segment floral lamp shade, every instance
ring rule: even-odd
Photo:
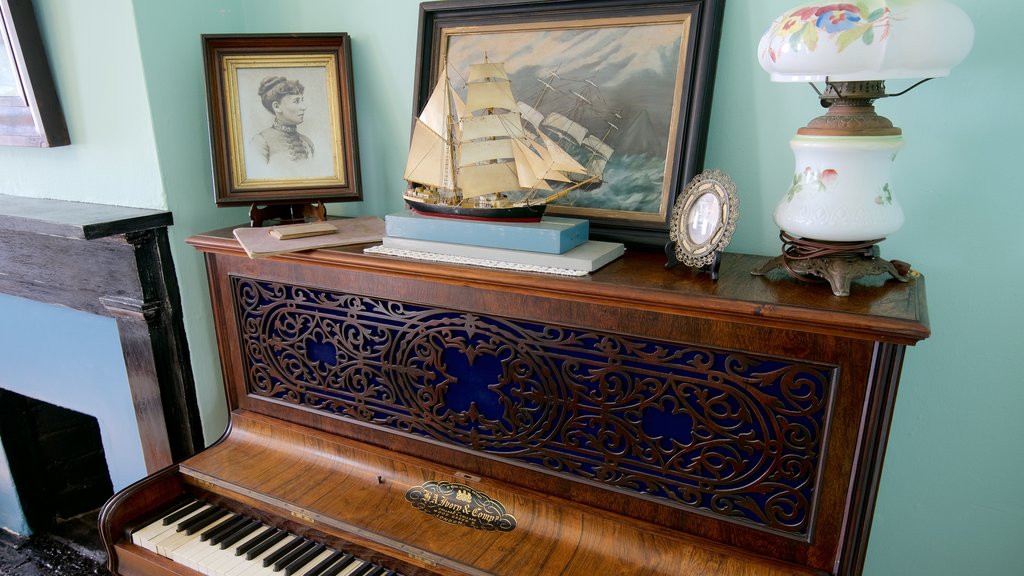
[[[965,58],[973,45],[974,29],[965,12],[947,0],[862,0],[844,3],[808,3],[791,10],[774,20],[758,45],[758,59],[775,82],[825,82],[825,90],[817,93],[827,112],[800,128],[790,142],[795,161],[792,181],[772,214],[781,231],[785,269],[829,278],[837,295],[845,295],[849,278],[885,271],[906,282],[905,263],[885,262],[881,268],[877,244],[902,227],[905,218],[892,181],[893,163],[904,142],[901,130],[874,110],[874,101],[892,95],[886,93],[885,81],[897,79],[928,79],[946,75]]]
[[[761,39],[758,51],[760,64],[776,82],[854,81],[944,77],[967,56],[973,44],[974,28],[968,16],[956,5],[944,0],[862,0],[857,2],[839,3],[812,2],[788,11],[774,21]]]

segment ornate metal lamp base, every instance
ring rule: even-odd
[[[852,281],[860,277],[887,273],[900,282],[910,281],[910,266],[904,262],[896,260],[890,261],[880,258],[877,244],[880,240],[865,242],[853,248],[843,249],[842,243],[827,244],[810,240],[793,238],[783,232],[781,236],[784,243],[783,254],[772,259],[759,268],[752,270],[751,274],[760,276],[780,267],[793,277],[809,282],[827,281],[831,287],[833,294],[841,297],[849,295]],[[812,246],[816,251],[812,253],[808,253],[808,246]],[[825,245],[833,246],[828,250]]]

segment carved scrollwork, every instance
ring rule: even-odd
[[[249,393],[507,458],[569,477],[596,481],[615,489],[638,492],[675,506],[693,509],[798,537],[807,537],[812,519],[834,367],[749,354],[419,306],[251,279],[233,278]]]

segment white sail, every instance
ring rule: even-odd
[[[515,154],[517,169],[521,186],[527,189],[539,189],[550,190],[550,186],[545,181],[551,171],[550,162],[528,146],[523,140],[514,140],[513,150]]]
[[[525,136],[520,114],[511,112],[506,113],[477,116],[467,116],[462,119],[462,132],[461,137],[462,141],[469,141],[487,138],[499,138],[504,137],[521,138]]]
[[[446,138],[450,112],[448,93],[449,89],[446,71],[442,70],[432,93],[418,118],[423,124],[440,136]]]
[[[555,182],[571,182],[564,172],[558,167],[550,152],[541,142],[534,140],[522,141],[524,146],[530,153],[531,163],[535,171],[545,180]]]
[[[503,192],[515,191],[520,189],[519,181],[514,162],[498,163],[468,166],[459,169],[458,176],[461,193],[464,199]]]
[[[436,187],[450,191],[454,186],[453,162],[451,156],[452,148],[449,141],[448,128],[450,120],[447,74],[442,70],[436,86],[414,125],[404,178],[412,183]]]
[[[514,140],[510,139],[496,139],[494,140],[485,140],[470,142],[465,142],[461,145],[459,155],[459,166],[463,167],[488,161],[502,160],[508,160],[514,158],[513,145]]]
[[[573,138],[577,143],[581,144],[588,134],[587,128],[557,112],[551,112],[545,118],[543,124],[559,131]]]
[[[464,102],[461,98],[458,93],[453,90],[449,90],[452,98],[455,111],[456,114],[455,119],[457,121],[461,120],[466,114],[465,110],[466,106]]]
[[[444,189],[452,189],[454,181],[450,153],[450,148],[447,142],[421,121],[417,119],[414,130],[404,178],[409,181],[418,184],[433,186]]]
[[[604,158],[600,156],[594,156],[587,164],[587,173],[594,177],[601,178],[603,174],[608,161]]]
[[[529,105],[521,101],[518,101],[517,105],[523,118],[539,131],[540,126],[544,119],[544,115]]]
[[[510,81],[505,80],[499,81],[473,82],[467,84],[466,115],[482,110],[501,109],[511,111],[517,110],[516,101],[512,93]]]
[[[477,82],[486,81],[491,79],[504,80],[508,80],[508,76],[504,68],[504,64],[499,62],[482,62],[484,63],[471,64],[469,69],[468,82],[472,83]]]
[[[591,134],[586,137],[582,142],[582,144],[592,151],[605,159],[609,158],[613,154],[614,150],[599,138]]]
[[[581,174],[586,174],[587,170],[567,152],[559,146],[545,134],[541,133],[540,135],[546,149],[551,156],[553,162],[552,167],[556,170],[563,172],[571,172]]]

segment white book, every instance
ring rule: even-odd
[[[599,241],[588,241],[561,254],[556,254],[487,247],[385,236],[382,244],[384,248],[414,252],[429,253],[483,260],[488,260],[543,267],[556,268],[586,272],[593,272],[624,254],[624,244]]]

